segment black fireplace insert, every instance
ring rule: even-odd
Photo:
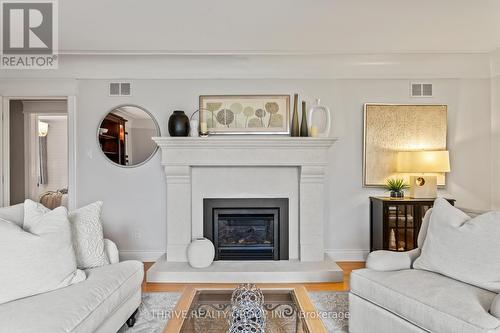
[[[288,199],[276,198],[258,199],[204,199],[204,236],[213,242],[216,250],[215,260],[288,260]]]

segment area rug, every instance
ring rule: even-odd
[[[157,292],[155,293],[144,293],[142,296],[142,302],[136,317],[137,321],[133,328],[129,328],[125,325],[118,331],[121,333],[162,333],[182,293],[164,292]],[[310,292],[309,295],[325,325],[328,333],[343,333],[348,332],[348,294],[345,292]],[[265,332],[268,333],[278,333],[276,332]]]

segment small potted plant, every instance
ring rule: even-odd
[[[403,178],[389,178],[391,179],[387,179],[386,188],[390,193],[390,197],[396,198],[400,198],[404,197],[404,189],[407,189],[408,187]]]

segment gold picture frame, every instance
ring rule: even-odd
[[[208,134],[277,134],[288,135],[290,132],[290,95],[201,95],[199,98],[200,122],[200,129],[206,127]]]
[[[391,104],[365,103],[364,108],[363,157],[363,187],[380,187],[385,185],[387,179],[392,177],[405,178],[409,176],[396,173],[395,168],[397,151],[426,150],[447,150],[447,105],[433,104]],[[442,186],[446,185],[445,174],[438,174],[438,185]]]

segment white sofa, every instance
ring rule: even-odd
[[[85,270],[87,277],[85,281],[57,290],[5,303],[0,305],[0,332],[19,333],[88,333],[93,332],[106,333],[117,332],[125,322],[131,327],[135,322],[135,314],[141,302],[141,286],[144,274],[143,263],[136,261],[129,261],[119,262],[117,246],[111,241],[105,239],[105,250],[111,264],[93,269]],[[22,226],[22,205],[19,205],[21,212],[10,217],[11,221]]]
[[[500,316],[498,312],[500,308],[500,295],[495,293],[430,271],[413,269],[413,263],[419,255],[427,234],[428,225],[431,212],[429,212],[424,219],[418,239],[418,249],[407,252],[374,251],[369,255],[366,264],[367,268],[351,272],[349,303],[350,311],[349,328],[351,333],[393,333],[418,332],[471,333],[500,332]]]

